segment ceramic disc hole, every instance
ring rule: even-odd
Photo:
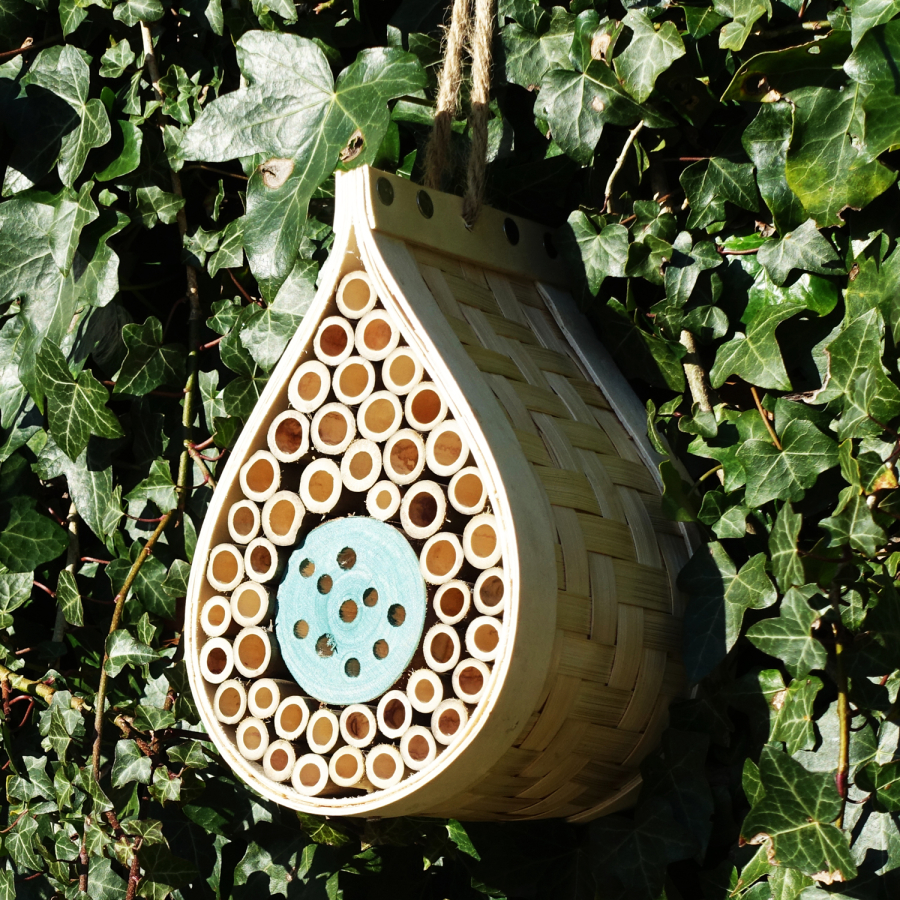
[[[345,664],[344,669],[346,675],[351,678],[355,678],[359,676],[361,668],[358,660],[354,658],[349,658]]]
[[[332,636],[328,634],[324,634],[316,641],[316,651],[319,656],[323,658],[331,657],[336,649],[334,640]]]
[[[354,549],[349,547],[344,547],[337,556],[337,563],[340,568],[344,570],[350,570],[355,566],[357,559],[357,555]]]
[[[406,616],[405,608],[399,604],[394,604],[389,608],[388,615],[388,620],[391,625],[395,627],[399,627],[405,622]]]
[[[375,657],[379,659],[385,659],[389,653],[389,646],[386,640],[380,638],[375,644],[373,650]]]
[[[305,578],[311,577],[315,571],[315,565],[311,559],[304,559],[301,563],[299,569],[301,575]]]
[[[371,608],[377,604],[378,600],[378,591],[374,588],[367,588],[363,595],[363,601],[364,605]]]
[[[317,583],[317,588],[319,593],[324,595],[329,593],[333,586],[333,578],[329,575],[325,574],[320,577]]]
[[[301,619],[296,622],[294,628],[294,634],[299,639],[305,639],[309,633],[309,623]]]
[[[339,617],[343,623],[348,624],[354,621],[358,614],[358,607],[355,601],[348,599],[343,602],[339,611]]]

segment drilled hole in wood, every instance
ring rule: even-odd
[[[335,357],[339,356],[346,350],[348,343],[348,336],[345,330],[337,324],[331,324],[324,329],[321,333],[320,344],[321,349],[326,356]]]
[[[332,636],[328,634],[324,634],[316,641],[316,651],[319,656],[323,658],[327,658],[332,656],[336,648],[334,640]]]

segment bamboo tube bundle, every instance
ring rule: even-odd
[[[197,543],[187,601],[186,660],[198,707],[212,739],[228,763],[262,795],[296,809],[332,815],[441,815],[467,819],[590,818],[628,805],[640,788],[638,764],[654,745],[669,701],[683,690],[678,649],[681,603],[673,580],[687,554],[687,531],[663,519],[653,451],[647,445],[643,412],[562,289],[567,268],[550,257],[541,228],[485,208],[473,232],[445,226],[458,218],[457,199],[431,192],[436,216],[425,220],[417,210],[414,185],[362,168],[339,178],[334,250],[320,278],[320,290],[227,461]]]

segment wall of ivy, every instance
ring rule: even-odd
[[[183,595],[198,528],[229,447],[310,302],[332,237],[334,170],[368,163],[418,179],[432,114],[444,0],[182,0],[0,0],[0,769],[0,900],[36,898],[480,898],[647,900],[895,898],[900,890],[900,597],[897,592],[900,434],[900,250],[896,249],[900,104],[900,0],[684,0],[499,1],[490,128],[488,202],[552,225],[579,276],[581,303],[647,405],[649,435],[669,458],[662,466],[667,514],[695,525],[707,541],[680,576],[689,598],[684,653],[695,693],[675,706],[660,748],[645,761],[638,807],[579,828],[558,822],[493,825],[410,819],[362,822],[297,815],[261,800],[232,776],[201,732],[182,664]],[[460,189],[470,140],[464,122],[456,123],[447,188]]]

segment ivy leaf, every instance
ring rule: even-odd
[[[811,750],[815,742],[815,731],[813,723],[813,705],[817,695],[823,686],[822,682],[816,675],[794,679],[789,687],[778,695],[774,702],[776,711],[770,737],[771,741],[781,741],[785,743],[788,754],[792,755],[801,750]]]
[[[115,677],[127,666],[142,666],[158,658],[158,654],[154,649],[138,641],[126,629],[118,629],[107,638],[106,647],[107,659],[105,663],[105,669],[110,676]]]
[[[135,193],[137,204],[137,210],[141,218],[142,224],[149,229],[155,227],[157,220],[167,225],[175,222],[179,212],[185,204],[184,198],[172,193],[167,192],[156,186],[138,187]]]
[[[145,874],[141,881],[141,895],[156,900],[170,896],[175,889],[197,877],[197,869],[187,861],[176,856],[162,842],[143,847],[140,857]]]
[[[33,583],[32,578],[32,570],[21,573],[9,572],[0,574],[0,613],[10,613],[22,605],[30,598]]]
[[[772,10],[770,3],[765,0],[714,0],[713,9],[723,17],[732,20],[721,30],[719,38],[719,46],[724,49],[728,49],[738,51],[742,49],[756,22],[767,11],[771,17]]]
[[[881,765],[871,761],[856,773],[856,784],[860,789],[875,795],[878,807],[881,811],[892,812],[900,812],[900,762],[896,761]]]
[[[850,486],[841,491],[837,508],[831,517],[821,520],[820,525],[830,536],[828,547],[848,546],[870,557],[874,557],[880,547],[884,546],[887,536],[883,528],[876,521],[865,497],[857,487]]]
[[[786,159],[792,131],[792,109],[787,102],[760,103],[760,109],[752,123],[745,129],[742,138],[743,148],[755,165],[757,185],[762,198],[771,212],[779,233],[785,234],[798,227],[808,218],[799,200],[788,185],[786,175]]]
[[[448,836],[458,850],[477,860],[481,858],[471,840],[463,825],[455,819],[449,819],[446,825]]]
[[[737,163],[723,158],[715,157],[708,161],[698,162],[687,167],[680,176],[680,182],[690,203],[690,212],[687,222],[687,228],[706,228],[710,232],[720,230],[726,218],[725,201],[751,211],[757,210],[757,197],[752,165],[748,163]]]
[[[82,600],[74,574],[68,570],[62,570],[59,575],[56,592],[57,600],[65,618],[66,622],[77,627],[84,625]]]
[[[177,491],[169,463],[164,459],[153,460],[148,476],[139,483],[125,498],[130,502],[141,501],[154,503],[161,513],[165,513],[175,508],[177,504]]]
[[[110,438],[120,437],[124,434],[116,418],[106,407],[109,394],[90,372],[82,371],[76,379],[70,373],[63,354],[52,341],[45,340],[37,357],[36,366],[36,379],[42,396],[34,398],[42,400],[46,397],[50,431],[59,446],[71,460],[76,460],[85,448],[91,435]]]
[[[114,788],[119,788],[131,783],[150,784],[152,772],[152,760],[142,752],[135,741],[130,739],[126,739],[116,742],[115,757],[111,774],[111,780]]]
[[[789,95],[794,109],[792,138],[786,161],[786,175],[788,184],[819,228],[844,224],[840,214],[845,208],[860,209],[882,193],[895,181],[896,175],[879,162],[870,160],[851,140],[850,132],[855,126],[861,90],[858,85],[845,86],[834,78],[824,85],[797,88]]]
[[[363,51],[335,82],[324,54],[313,41],[290,34],[247,32],[237,42],[238,61],[245,80],[241,88],[210,103],[185,135],[179,150],[183,158],[220,161],[262,153],[273,158],[253,173],[248,188],[243,240],[252,266],[268,297],[273,296],[293,267],[310,197],[333,169],[340,153],[358,130],[367,148],[375,152],[390,122],[386,101],[424,87],[425,75],[415,55],[392,47]]]
[[[614,63],[616,73],[626,88],[640,104],[648,99],[653,90],[657,77],[675,61],[685,55],[684,44],[673,22],[663,22],[657,29],[644,11],[630,9],[622,23],[632,30],[632,38],[626,50],[617,56]]]
[[[769,537],[769,551],[773,573],[780,590],[785,591],[806,582],[803,561],[797,549],[797,544],[802,522],[802,515],[794,511],[791,503],[785,503],[779,511]]]
[[[599,232],[590,218],[579,210],[572,213],[568,220],[568,227],[565,232],[566,247],[574,243],[577,248],[573,255],[581,262],[590,291],[596,294],[606,277],[625,277],[624,265],[629,243],[628,229],[618,224],[606,224]]]
[[[813,220],[809,219],[793,231],[786,233],[783,239],[768,242],[760,248],[757,258],[759,262],[767,271],[775,284],[783,285],[792,269],[798,269],[821,274],[834,274],[839,265],[839,256],[827,239],[818,231]]]
[[[823,669],[827,660],[827,654],[823,645],[811,636],[812,625],[819,619],[819,613],[809,606],[807,595],[812,596],[812,591],[792,587],[785,595],[777,617],[766,619],[755,624],[748,630],[747,635],[751,642],[765,653],[780,660],[795,678],[805,677],[812,669]]]
[[[39,566],[56,558],[65,551],[68,544],[67,531],[48,517],[20,503],[10,509],[7,505],[0,506],[0,561],[7,571],[14,573],[24,572],[31,573]]]
[[[211,255],[207,268],[210,277],[214,277],[221,269],[238,268],[243,265],[243,217],[230,222],[223,230],[218,250]]]
[[[851,4],[851,43],[855,47],[870,29],[889,21],[900,13],[900,0],[854,0]]]
[[[140,22],[152,23],[160,19],[164,14],[164,8],[160,0],[125,0],[125,2],[116,4],[113,10],[113,17],[130,28]]]
[[[37,841],[38,824],[33,816],[27,815],[22,818],[11,832],[4,836],[4,848],[20,870],[42,871],[42,867],[40,859],[35,852]]]
[[[758,765],[764,794],[751,810],[741,828],[743,839],[752,844],[771,843],[770,857],[776,865],[798,869],[804,874],[826,884],[848,880],[857,875],[845,834],[832,823],[840,813],[841,803],[831,774],[809,772],[789,756],[771,746],[765,746]]]
[[[123,327],[122,336],[128,351],[116,380],[113,393],[125,393],[142,396],[162,385],[183,384],[186,354],[182,344],[163,344],[163,331],[161,322],[151,315],[142,325],[130,324]]]
[[[861,105],[863,122],[862,143],[868,159],[873,159],[900,143],[900,99],[897,95],[895,80],[892,75],[900,62],[900,22],[890,22],[866,32],[844,65],[844,70],[861,88]]]
[[[554,7],[549,17],[539,6],[534,8],[541,22],[531,22],[526,25],[521,19],[501,29],[500,37],[504,51],[505,74],[507,81],[528,89],[538,86],[546,72],[552,68],[567,68],[569,64],[569,51],[572,41],[575,18],[561,7]]]
[[[771,441],[752,440],[746,443],[739,449],[737,454],[747,473],[747,501],[752,506],[758,506],[773,499],[798,501],[803,498],[807,489],[813,486],[821,473],[838,464],[837,444],[820,432],[810,421],[795,419],[788,424],[781,437],[782,450],[777,449]]]
[[[554,140],[571,158],[584,165],[589,164],[605,124],[633,127],[641,119],[650,127],[666,127],[671,122],[659,113],[637,103],[621,86],[614,72],[602,61],[592,60],[584,71],[568,71],[561,69],[551,69],[544,78],[535,108],[536,113],[548,121]]]
[[[639,896],[656,897],[662,892],[666,863],[691,855],[696,848],[695,843],[684,832],[684,828],[677,823],[665,803],[657,800],[641,804],[632,821],[615,814],[598,820],[591,825],[590,837],[596,875],[602,879],[608,879],[611,874],[617,876],[626,888],[639,892]]]
[[[690,681],[698,681],[709,673],[733,647],[740,633],[745,610],[751,608],[761,609],[771,606],[778,597],[766,573],[765,554],[758,554],[745,563],[739,572],[721,544],[716,542],[700,546],[680,574],[678,584],[691,598],[685,614],[684,647],[684,660]]]

